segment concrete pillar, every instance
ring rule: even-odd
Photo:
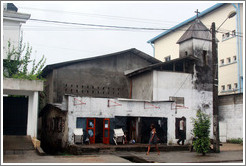
[[[28,106],[28,110],[27,127],[27,135],[30,135],[32,137],[37,137],[37,133],[38,111],[38,92],[33,92],[30,96],[29,94]]]

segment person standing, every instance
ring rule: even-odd
[[[179,130],[179,141],[178,139],[177,143],[179,146],[181,141],[182,141],[182,145],[184,145],[185,137],[185,130],[184,132],[185,124],[185,120],[184,122],[185,118],[184,115],[180,121]]]
[[[157,143],[159,139],[157,136],[156,131],[154,124],[151,124],[150,129],[151,127],[150,137],[149,141],[148,150],[146,154],[147,155],[149,155],[151,145],[154,144],[158,154],[159,156],[160,152],[158,148]]]

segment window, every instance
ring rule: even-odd
[[[225,34],[227,39],[228,38],[230,37],[230,33],[229,32]]]
[[[221,88],[222,91],[225,91],[225,85],[222,85]]]
[[[169,99],[171,101],[173,101],[178,105],[184,106],[184,97],[176,97],[170,96]]]
[[[233,61],[236,62],[237,60],[237,56],[233,56]]]
[[[224,59],[221,59],[220,61],[221,65],[224,65]]]
[[[228,90],[231,90],[231,84],[228,84],[227,87]]]
[[[203,50],[203,65],[206,66],[207,64],[207,51],[205,50]]]
[[[229,58],[231,57],[227,58],[227,63],[231,63],[231,58]]]
[[[185,52],[185,56],[188,56],[188,52],[186,50]]]
[[[238,89],[238,84],[236,83],[234,83],[234,89]]]
[[[165,62],[170,61],[171,60],[171,56],[170,55],[164,58]]]

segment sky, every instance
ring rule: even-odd
[[[179,1],[122,1],[17,1],[13,3],[18,7],[18,12],[31,14],[31,19],[47,20],[52,21],[58,21],[68,23],[75,23],[101,25],[148,28],[168,29],[189,18],[197,14],[193,11],[199,10],[201,12],[217,3],[212,1],[197,2]],[[24,43],[29,43],[33,50],[32,57],[38,60],[44,55],[46,58],[46,65],[79,59],[108,54],[132,48],[135,48],[148,54],[153,56],[153,47],[146,42],[164,31],[165,30],[141,30],[125,29],[121,30],[113,28],[101,28],[97,26],[92,26],[76,25],[41,22],[32,20],[28,20],[22,27]]]

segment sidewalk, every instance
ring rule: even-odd
[[[231,162],[229,163],[243,163],[243,146],[235,144],[222,144],[220,153],[209,153],[204,156],[195,152],[183,151],[162,151],[158,156],[154,149],[149,153],[151,154],[147,156],[145,151],[140,152],[132,151],[118,151],[99,153],[92,153],[89,155],[71,155],[49,156],[41,156],[37,154],[34,150],[29,150],[22,154],[3,155],[3,162],[6,163],[128,163],[127,166],[130,163],[190,163],[216,163],[220,162],[225,163]]]
[[[223,151],[219,153],[209,153],[204,156],[195,152],[179,151],[175,152],[161,152],[158,156],[156,152],[152,152],[148,155],[147,156],[145,152],[141,152],[135,153],[137,152],[127,153],[120,152],[116,155],[121,157],[131,159],[129,160],[134,160],[137,162],[139,159],[139,162],[154,163],[225,163],[229,162],[232,163],[237,162],[242,163],[243,161],[243,151]]]

